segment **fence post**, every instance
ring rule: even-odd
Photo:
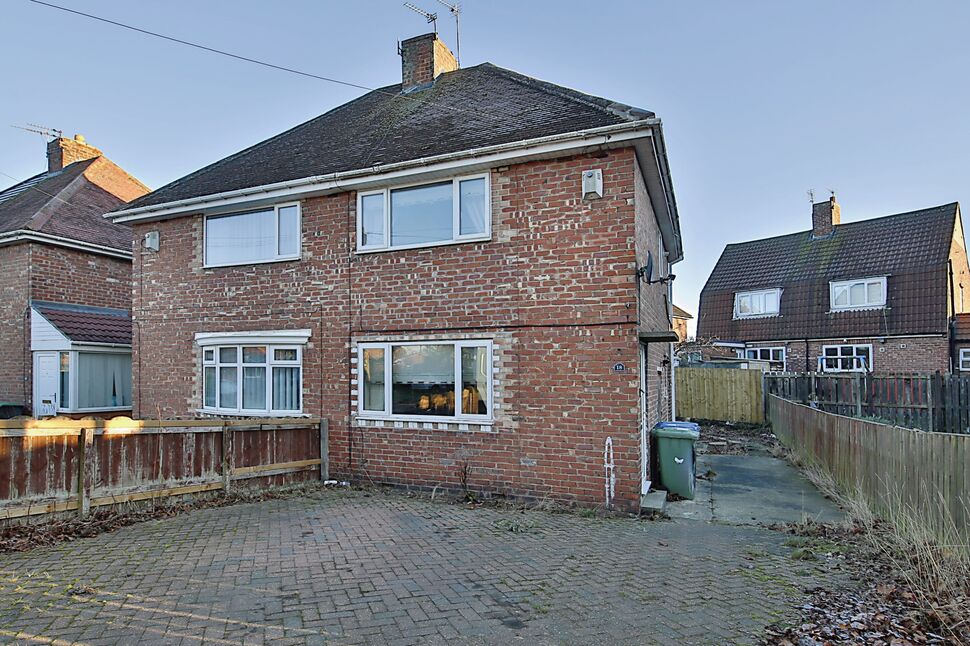
[[[226,421],[224,420],[222,434],[222,469],[223,485],[224,491],[228,492],[230,489],[233,466],[234,461],[233,456],[233,427]]]
[[[816,383],[815,381],[816,375],[815,371],[811,371],[808,376],[809,376],[809,403],[814,404],[816,399]]]
[[[320,435],[320,477],[321,481],[325,481],[329,479],[329,423],[327,417],[320,421],[319,427]]]
[[[855,403],[855,415],[858,419],[862,417],[862,382],[860,373],[856,373],[852,376],[854,377]]]
[[[78,440],[77,454],[78,514],[83,517],[89,514],[91,493],[93,487],[96,455],[94,448],[95,427],[82,427]]]
[[[935,384],[935,380],[933,375],[926,376],[927,388],[928,422],[928,428],[929,432],[934,432],[934,401],[933,392]]]

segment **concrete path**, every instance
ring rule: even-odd
[[[668,503],[667,513],[673,518],[751,525],[762,525],[805,521],[836,522],[843,518],[843,514],[835,504],[826,498],[795,468],[783,460],[765,455],[699,455],[697,472],[700,477],[710,472],[708,477],[698,480],[695,500]]]

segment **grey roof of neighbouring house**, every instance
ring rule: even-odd
[[[72,342],[84,343],[132,345],[132,321],[129,311],[116,309],[35,301],[30,304],[52,325]]]
[[[111,167],[123,172],[103,156],[73,163],[58,171],[41,173],[0,191],[0,234],[18,231],[31,231],[127,251],[132,249],[131,227],[106,220],[104,214],[125,204],[123,200],[97,185],[87,174],[90,168],[92,176]]]
[[[390,164],[466,150],[652,118],[653,113],[545,82],[486,63],[440,75],[431,87],[402,95],[400,84],[379,88],[276,136],[194,172],[128,204],[124,210],[287,181]]]

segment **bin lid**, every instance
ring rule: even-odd
[[[691,422],[671,422],[670,421],[657,423],[652,431],[654,436],[659,437],[677,439],[687,439],[695,441],[699,439],[700,435],[699,425]]]

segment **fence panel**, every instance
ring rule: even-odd
[[[801,404],[787,401],[775,395],[769,395],[768,408],[773,430],[783,444],[800,457],[825,468],[844,491],[861,493],[877,511],[892,519],[902,512],[911,517],[918,513],[941,538],[945,536],[948,524],[970,538],[970,468],[970,435],[925,432],[827,413]]]
[[[268,485],[312,477],[328,478],[326,421],[310,419],[167,421],[118,419],[107,420],[72,420],[57,418],[49,420],[10,420],[0,422],[0,520],[73,510],[86,514],[92,507],[229,488],[234,481],[254,478],[257,485]]]
[[[753,423],[764,423],[764,407],[762,389],[762,374],[761,370],[706,368],[678,368],[675,373],[676,379],[677,416],[688,418]]]

